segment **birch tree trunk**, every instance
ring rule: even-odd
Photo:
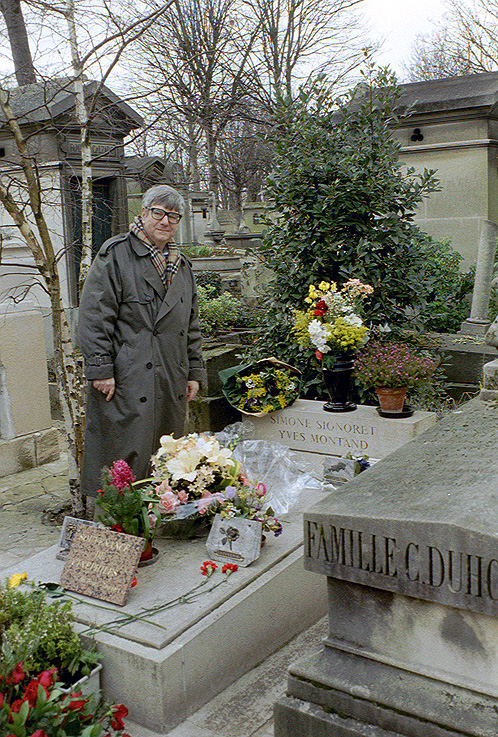
[[[75,18],[74,0],[68,0],[64,12],[68,27],[69,41],[74,79],[75,109],[80,132],[81,164],[81,222],[82,248],[79,272],[78,286],[80,294],[92,262],[92,243],[93,239],[92,226],[92,160],[89,127],[89,117],[85,102],[84,85],[84,68],[79,51]]]
[[[213,130],[213,126],[211,121],[208,121],[204,127],[205,133],[208,162],[209,190],[214,194],[214,205],[216,210],[219,204],[219,178],[216,157],[216,136]]]

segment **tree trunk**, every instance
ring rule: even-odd
[[[20,3],[20,0],[0,0],[0,10],[4,18],[6,24],[15,70],[16,80],[19,86],[36,83],[36,76],[31,53],[30,51],[26,27]]]
[[[78,44],[74,10],[74,0],[68,0],[64,13],[68,27],[69,41],[74,79],[75,109],[80,132],[81,156],[81,221],[82,247],[78,283],[80,295],[92,261],[92,244],[93,240],[92,225],[92,160],[89,129],[88,113],[85,100],[83,74],[83,67],[80,56]]]
[[[188,126],[189,145],[188,146],[189,170],[190,179],[189,183],[191,188],[195,190],[200,188],[200,179],[198,159],[198,146],[195,137],[194,127],[191,121],[189,121]]]
[[[209,190],[213,193],[215,201],[215,206],[217,209],[219,202],[219,178],[216,157],[216,137],[212,129],[212,124],[208,123],[204,128],[205,132],[208,162]]]

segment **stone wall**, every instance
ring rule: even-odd
[[[54,460],[59,457],[58,439],[56,430],[52,426],[48,389],[47,361],[42,316],[33,303],[23,303],[19,308],[8,303],[0,303],[0,477]]]

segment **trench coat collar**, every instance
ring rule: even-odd
[[[159,296],[163,299],[165,295],[165,287],[150,257],[150,252],[144,244],[132,233],[130,233],[130,240],[132,248],[138,257],[147,257],[143,264],[143,274],[145,279],[153,288]]]

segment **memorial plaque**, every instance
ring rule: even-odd
[[[61,585],[74,592],[123,606],[130,588],[146,541],[142,538],[95,527],[78,526],[61,576]]]
[[[292,406],[271,413],[264,417],[252,417],[251,422],[255,428],[254,438],[281,443],[293,450],[321,456],[346,456],[348,452],[356,456],[366,455],[379,459],[388,455],[416,437],[435,423],[437,414],[418,410],[411,418],[395,419],[391,417],[388,421],[378,416],[374,407],[358,405],[356,411],[342,415],[338,413],[328,413],[323,410],[323,402],[298,399]]]
[[[206,545],[209,554],[215,560],[233,563],[243,567],[247,566],[258,558],[261,552],[262,522],[239,517],[229,518],[222,518],[218,513],[214,519],[213,524]]]
[[[68,554],[78,525],[97,527],[98,523],[90,520],[82,519],[69,516],[65,516],[62,527],[59,543],[61,549],[55,557],[61,560],[66,560]]]

